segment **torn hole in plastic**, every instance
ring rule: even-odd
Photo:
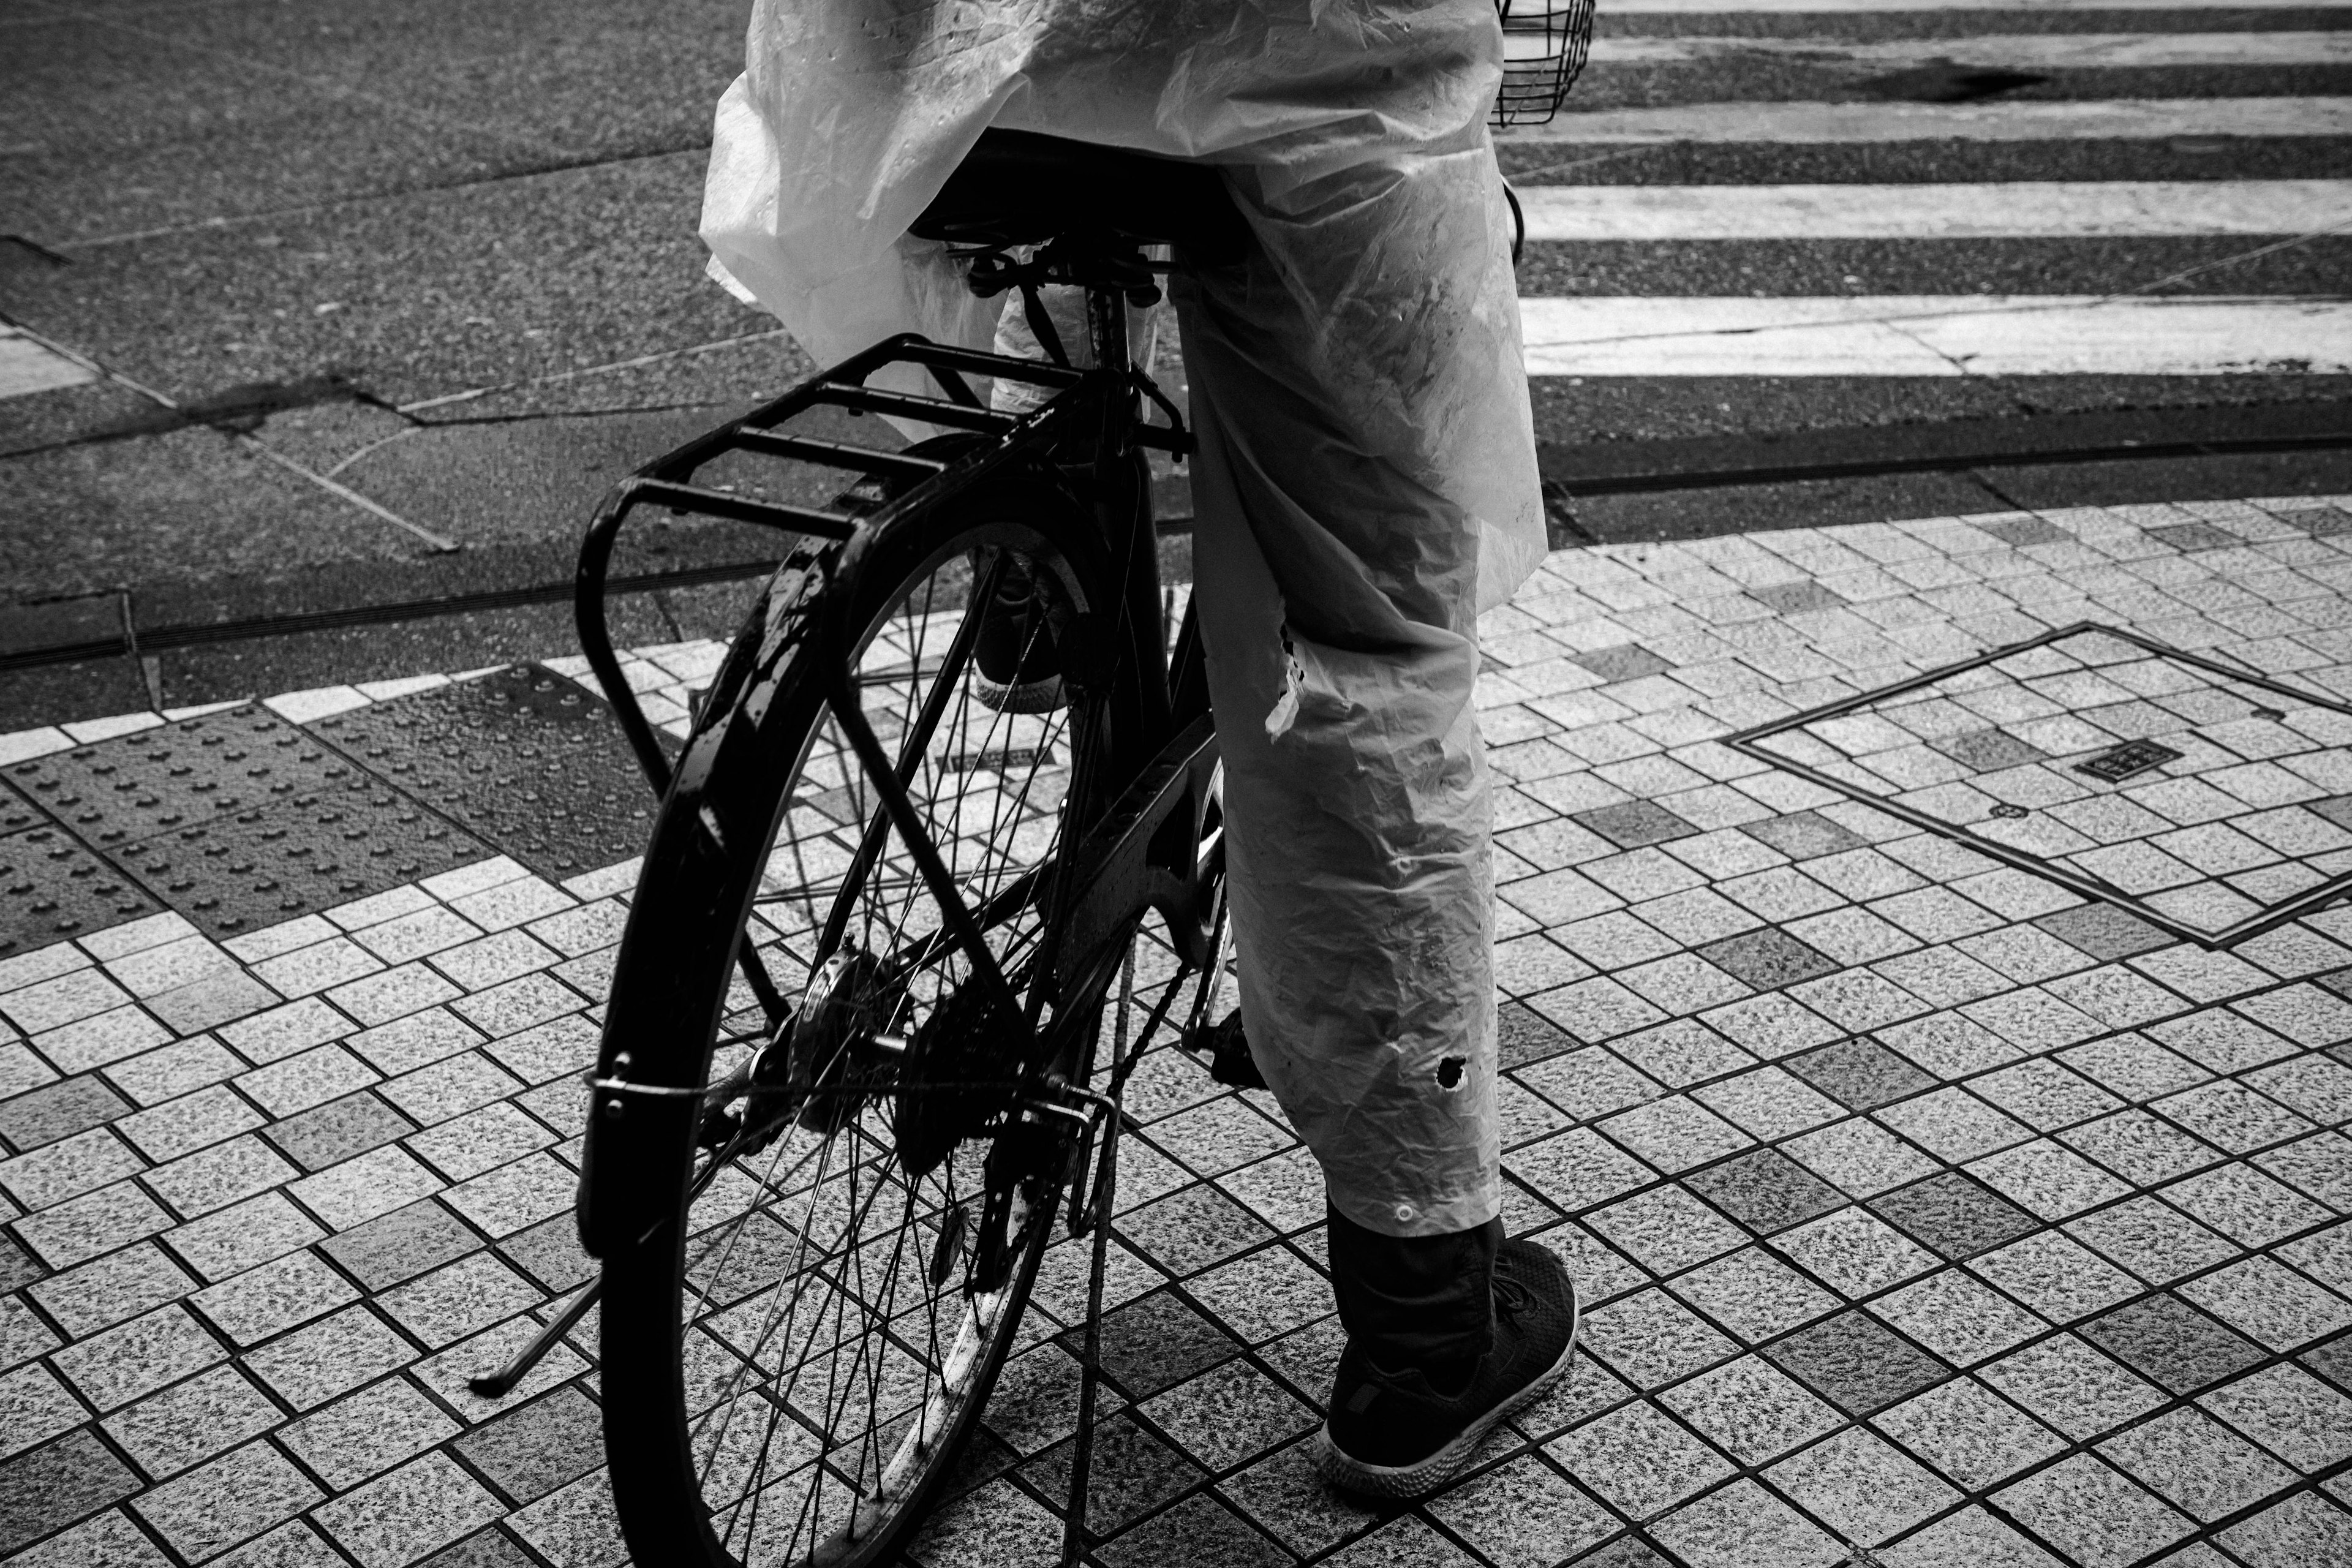
[[[1449,1091],[1458,1089],[1463,1080],[1466,1065],[1466,1058],[1460,1056],[1448,1056],[1442,1059],[1437,1069],[1436,1078],[1441,1088]]]

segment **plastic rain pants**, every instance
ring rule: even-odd
[[[756,0],[743,76],[720,103],[702,225],[716,275],[766,304],[822,362],[903,330],[983,348],[994,342],[1000,302],[972,300],[942,249],[905,233],[982,132],[993,124],[1220,163],[1257,241],[1248,260],[1174,283],[1194,424],[1195,574],[1226,773],[1229,867],[1244,1024],[1262,1071],[1324,1169],[1328,1202],[1364,1228],[1396,1237],[1442,1235],[1484,1225],[1499,1209],[1488,781],[1473,703],[1478,610],[1501,602],[1542,556],[1543,531],[1505,205],[1483,119],[1500,77],[1502,44],[1491,0],[1169,0],[1141,7],[1091,0]]]

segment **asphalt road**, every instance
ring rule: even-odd
[[[69,663],[34,661],[100,626],[174,627],[562,582],[572,542],[599,492],[635,463],[789,383],[808,363],[773,324],[705,280],[695,227],[710,108],[740,62],[744,0],[595,0],[557,8],[466,0],[131,0],[85,6],[16,0],[0,24],[0,314],[119,377],[0,400],[0,727],[557,652],[569,639],[561,606],[512,609]],[[2339,294],[2352,270],[2352,237],[2084,237],[2072,238],[1605,240],[1530,246],[1520,284],[1527,297],[2184,293],[2263,297]],[[1548,470],[1573,474],[1584,447],[1678,462],[1676,443],[1732,437],[1800,454],[1811,432],[1878,430],[1897,454],[1954,420],[2032,423],[2054,412],[2129,412],[2157,436],[2236,411],[2352,402],[2352,377],[2324,375],[1786,376],[1546,376],[1536,386]],[[1706,184],[2352,179],[2352,137],[2163,136],[1764,143],[1740,137],[1633,147],[1580,140],[1571,122],[1503,146],[1505,168],[1529,184]],[[1994,92],[1832,49],[1592,67],[1573,110],[1729,103],[1881,104],[1960,99],[2089,106],[2132,99],[2342,97],[2352,72],[2329,62],[2038,71]],[[2069,468],[2002,480],[1984,473],[1581,501],[1581,536],[1620,537],[2084,500],[2352,489],[2342,454]],[[1993,35],[2331,32],[2346,11],[1604,16],[1606,38],[1829,38],[1840,46]],[[623,565],[637,572],[757,556],[761,542],[718,527],[679,527]],[[653,635],[723,633],[737,595],[709,588],[631,608]]]

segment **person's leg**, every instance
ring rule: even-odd
[[[1224,769],[1227,867],[1245,1029],[1253,1059],[1324,1171],[1334,1288],[1349,1342],[1337,1373],[1320,1463],[1342,1485],[1402,1496],[1427,1490],[1458,1471],[1486,1428],[1563,1369],[1573,1340],[1573,1289],[1548,1251],[1501,1238],[1488,777],[1473,701],[1484,552],[1517,536],[1486,510],[1536,487],[1523,404],[1477,386],[1517,373],[1507,251],[1457,242],[1486,187],[1465,168],[1432,172],[1423,161],[1311,200],[1294,191],[1288,217],[1243,190],[1265,250],[1245,263],[1191,280],[1177,297],[1196,434],[1194,574]],[[1469,416],[1516,411],[1519,425],[1496,432]]]

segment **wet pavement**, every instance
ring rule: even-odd
[[[1483,716],[1498,775],[1507,1220],[1569,1258],[1588,1300],[1584,1347],[1565,1386],[1498,1431],[1466,1479],[1417,1509],[1366,1511],[1319,1487],[1305,1450],[1336,1357],[1314,1169],[1265,1097],[1222,1089],[1171,1047],[1138,1073],[1106,1332],[1111,1378],[1092,1511],[1105,1563],[1610,1564],[2327,1564],[2352,1543],[2352,914],[2331,901],[2352,875],[2352,497],[1955,516],[1562,551],[1486,627]],[[602,1471],[593,1324],[504,1401],[465,1392],[586,1278],[568,1214],[589,1058],[647,811],[642,785],[575,658],[292,694],[196,714],[101,715],[0,737],[0,1183],[8,1218],[0,1244],[0,1545],[16,1563],[604,1563],[621,1558]],[[913,1553],[923,1563],[1048,1562],[1066,1468],[1082,1253],[1057,1248],[974,1462]],[[674,730],[721,650],[696,641],[639,649],[629,679]]]

